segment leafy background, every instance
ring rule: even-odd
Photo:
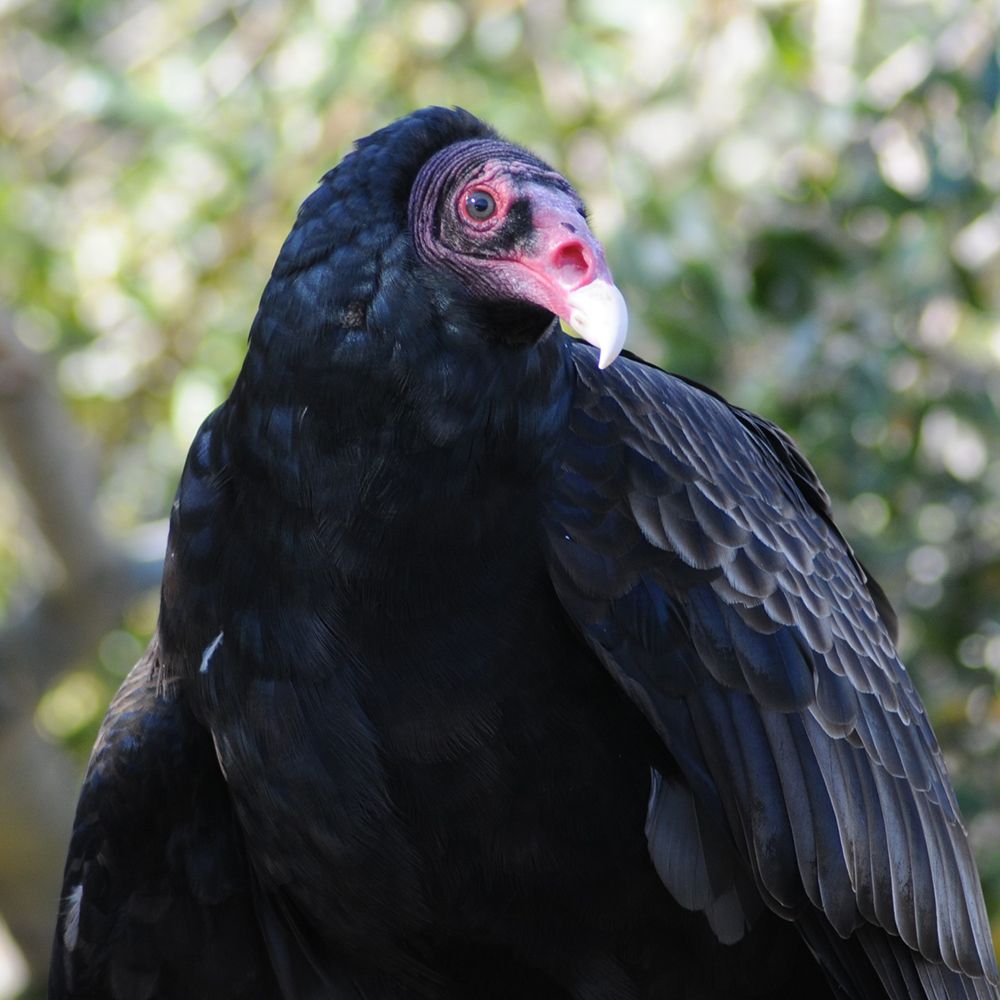
[[[155,581],[165,516],[192,431],[232,384],[261,288],[298,203],[356,137],[424,103],[462,104],[562,168],[581,189],[631,308],[631,348],[768,415],[793,432],[833,495],[839,522],[901,612],[901,646],[945,748],[981,866],[995,928],[1000,932],[1000,434],[1000,147],[998,9],[992,0],[551,0],[236,2],[229,0],[0,0],[0,438],[0,768],[0,909],[24,953],[0,963],[8,994],[42,976],[75,785],[107,700],[143,647],[156,617]]]

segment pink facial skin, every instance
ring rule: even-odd
[[[592,234],[574,195],[535,183],[524,184],[515,193],[509,179],[496,171],[490,171],[463,187],[456,198],[456,212],[472,232],[484,235],[502,227],[510,205],[515,198],[529,198],[534,234],[528,247],[501,253],[491,261],[491,266],[506,279],[503,284],[520,297],[542,306],[568,322],[570,309],[567,299],[570,292],[599,278],[612,283],[612,278],[601,245]],[[483,190],[495,199],[497,210],[492,218],[480,221],[470,216],[465,203],[469,195]]]
[[[563,178],[538,162],[494,156],[476,158],[477,147],[503,145],[486,142],[464,144],[442,151],[420,172],[411,203],[411,222],[418,251],[462,276],[470,290],[483,298],[530,302],[552,312],[600,350],[600,367],[607,367],[622,348],[627,326],[627,309],[609,271],[603,249],[588,227],[580,200]]]

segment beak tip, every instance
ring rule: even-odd
[[[576,290],[570,296],[570,324],[580,337],[599,349],[598,368],[602,370],[610,366],[620,353],[625,343],[628,325],[627,306],[619,289],[609,281],[599,278]]]
[[[598,368],[601,370],[608,368],[617,358],[622,348],[616,344],[608,344],[600,348],[598,363]]]

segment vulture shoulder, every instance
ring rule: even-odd
[[[605,372],[597,370],[590,347],[575,346],[575,397],[545,517],[550,574],[561,602],[605,667],[645,714],[671,754],[677,770],[654,774],[646,828],[651,854],[663,881],[682,905],[704,912],[721,941],[740,940],[762,905],[797,922],[809,943],[850,993],[862,972],[836,961],[845,944],[864,950],[889,996],[995,996],[996,966],[979,882],[940,751],[913,685],[894,649],[892,613],[832,522],[826,493],[790,438],[771,424],[682,379],[626,358]]]

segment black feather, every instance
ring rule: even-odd
[[[462,110],[426,108],[364,139],[303,204],[260,302],[245,363],[229,398],[205,423],[192,446],[172,515],[157,637],[114,701],[89,765],[69,853],[53,958],[51,999],[294,998],[298,1000],[449,1000],[710,997],[997,998],[995,960],[974,864],[935,738],[893,645],[894,616],[836,529],[821,483],[786,434],[706,390],[627,357],[599,372],[593,350],[562,337],[546,309],[509,291],[488,293],[460,276],[535,246],[530,196],[521,188],[512,214],[457,271],[428,256],[422,241],[447,232],[460,186],[430,210],[431,237],[409,213],[441,158],[488,148],[490,166],[578,204],[566,180]]]

